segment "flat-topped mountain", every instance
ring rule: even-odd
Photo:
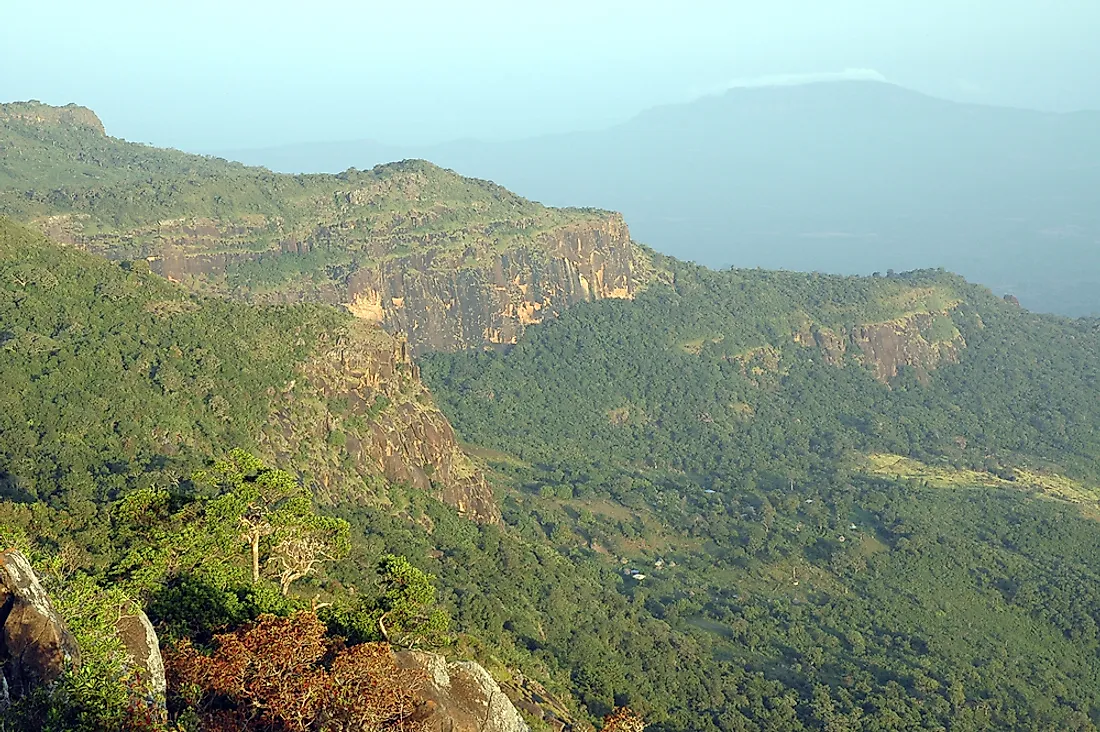
[[[27,102],[19,102],[0,104],[0,120],[23,122],[43,127],[85,127],[102,135],[106,135],[103,123],[93,111],[85,107],[74,104],[59,107],[32,100]]]
[[[264,302],[316,301],[344,305],[355,314],[406,335],[414,351],[513,343],[525,327],[578,302],[607,297],[631,297],[646,280],[647,256],[634,247],[620,215],[591,209],[554,209],[535,204],[489,182],[465,178],[422,161],[408,161],[333,175],[288,176],[221,160],[129,143],[106,136],[94,126],[58,123],[80,110],[21,103],[0,106],[0,143],[6,152],[0,171],[0,212],[35,226],[53,238],[114,259],[145,259],[156,272],[200,290]]]

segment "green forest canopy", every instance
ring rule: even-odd
[[[509,529],[474,526],[422,494],[391,485],[389,507],[343,504],[329,510],[349,521],[353,548],[309,589],[369,584],[368,570],[383,553],[401,554],[438,577],[440,601],[485,663],[516,667],[575,697],[594,718],[625,702],[641,710],[658,730],[998,728],[1094,728],[1097,723],[1097,528],[1083,505],[1054,499],[1013,478],[1027,470],[1059,473],[1087,495],[1095,483],[1097,338],[1094,323],[1031,316],[947,274],[928,272],[873,279],[757,272],[711,272],[667,260],[673,284],[654,286],[633,302],[607,301],[579,307],[535,330],[510,352],[433,356],[422,367],[454,423],[494,466]],[[122,551],[96,514],[114,498],[164,484],[237,445],[251,446],[277,389],[325,331],[346,317],[321,307],[260,308],[192,296],[131,264],[109,264],[0,221],[0,372],[7,400],[0,409],[4,498],[50,514],[23,526],[52,544],[77,543],[89,572],[106,571]],[[899,296],[914,289],[932,294],[914,307],[949,312],[938,334],[965,340],[958,364],[943,363],[926,375],[906,368],[887,386],[849,354],[840,368],[791,336],[806,324],[840,331],[899,314]],[[1006,489],[951,489],[863,474],[861,458],[878,452],[917,458],[941,471],[968,469],[1003,474]]]

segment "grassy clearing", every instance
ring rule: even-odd
[[[1015,480],[1009,480],[985,471],[931,465],[899,455],[880,453],[873,453],[863,457],[858,466],[863,472],[887,478],[918,481],[933,488],[974,489],[979,488],[1008,488],[1025,491],[1032,491],[1044,497],[1060,500],[1074,504],[1088,517],[1100,520],[1100,487],[1092,486],[1062,475],[1026,469],[1014,469]]]

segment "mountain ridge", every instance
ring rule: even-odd
[[[504,142],[455,143],[401,151],[493,179],[532,198],[560,206],[584,201],[623,212],[637,238],[664,253],[710,265],[820,271],[850,274],[944,266],[1003,293],[1011,292],[1032,309],[1075,315],[1100,313],[1091,251],[1100,234],[1096,195],[1100,154],[1100,112],[1050,113],[947,101],[881,82],[837,81],[800,85],[734,89],[723,94],[648,111],[612,128]],[[295,158],[284,151],[279,156],[239,152],[241,158],[296,169],[315,169],[308,154]],[[322,162],[370,162],[371,149],[357,153],[354,145]],[[1073,266],[1083,256],[1089,267]]]
[[[424,161],[409,160],[333,175],[287,176],[218,159],[147,147],[60,127],[27,123],[21,116],[0,118],[0,143],[6,145],[11,163],[0,168],[0,212],[37,226],[54,239],[116,259],[145,259],[157,272],[205,291],[261,302],[320,301],[343,305],[408,338],[414,351],[514,343],[525,327],[578,302],[606,297],[630,297],[646,284],[648,254],[634,246],[621,215],[595,209],[550,209],[528,201],[489,181],[465,178]]]

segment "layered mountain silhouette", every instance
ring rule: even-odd
[[[854,273],[943,266],[1005,293],[1012,292],[1029,308],[1072,315],[1100,312],[1097,244],[1100,234],[1100,111],[1059,114],[950,102],[877,81],[846,81],[759,88],[741,88],[686,104],[654,108],[614,128],[498,143],[467,140],[415,150],[359,142],[306,145],[229,153],[233,158],[286,171],[336,170],[413,156],[494,180],[527,197],[554,205],[593,205],[622,211],[636,239],[666,253],[712,266],[762,267]]]

